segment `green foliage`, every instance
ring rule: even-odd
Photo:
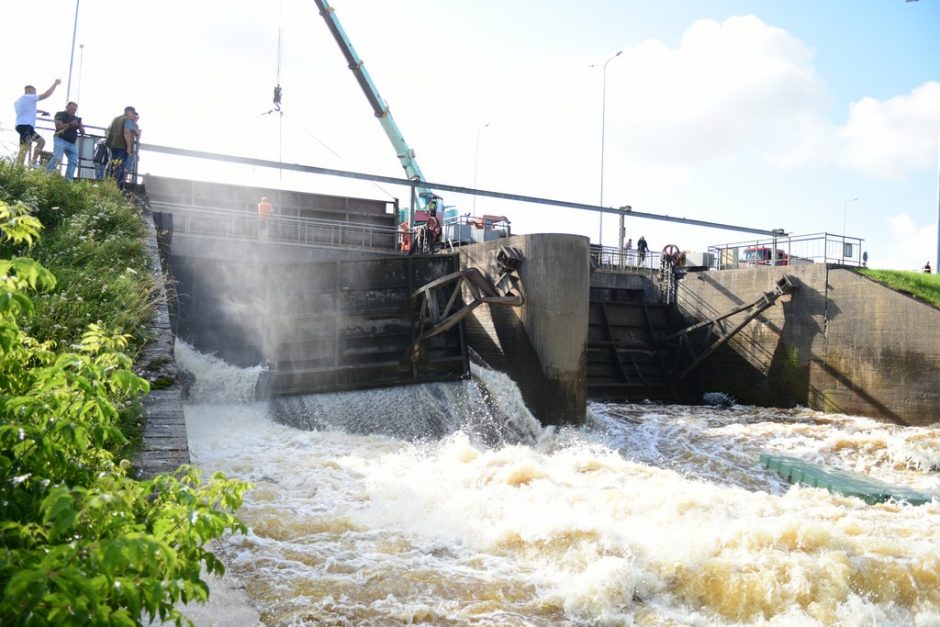
[[[66,351],[56,350],[55,337],[40,339],[28,334],[23,325],[40,314],[32,296],[62,289],[51,272],[31,257],[9,253],[28,251],[42,228],[27,202],[0,202],[0,243],[4,253],[0,261],[0,625],[136,625],[156,617],[179,625],[187,621],[175,606],[179,603],[206,600],[209,591],[201,572],[222,573],[222,564],[205,546],[229,530],[245,530],[234,514],[248,485],[217,474],[205,483],[191,466],[142,482],[129,477],[130,463],[114,455],[128,441],[121,429],[121,407],[149,389],[148,382],[131,372],[132,360],[125,352],[131,336],[89,323]]]
[[[29,334],[42,341],[55,340],[70,345],[78,342],[88,323],[107,321],[109,326],[131,336],[129,350],[133,355],[148,338],[154,289],[148,268],[149,259],[144,240],[144,228],[139,216],[113,185],[86,181],[67,182],[62,177],[12,166],[6,162],[0,162],[0,200],[6,201],[7,211],[38,218],[44,226],[43,237],[37,241],[38,232],[16,244],[8,238],[0,243],[0,251],[5,257],[23,253],[25,247],[30,247],[32,257],[50,270],[58,279],[56,287],[34,296],[36,314],[24,327]],[[12,228],[17,225],[1,213],[0,220]]]
[[[867,268],[861,268],[857,271],[863,275],[898,291],[906,293],[918,299],[936,306],[940,306],[940,275],[920,272],[885,270],[875,270]]]

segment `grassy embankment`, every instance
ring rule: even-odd
[[[857,271],[865,276],[900,292],[908,294],[919,300],[940,307],[940,275],[906,271],[878,270],[867,268],[861,268]]]
[[[0,162],[0,199],[12,205],[22,201],[43,224],[43,230],[28,254],[55,275],[57,283],[55,289],[34,295],[35,314],[22,325],[24,331],[40,342],[52,341],[60,351],[78,344],[89,323],[96,323],[110,330],[130,336],[126,353],[133,358],[150,337],[149,322],[152,316],[154,287],[149,269],[144,227],[137,211],[114,186],[83,181],[68,183],[60,176],[50,176],[41,171],[11,167],[10,162]],[[141,411],[139,403],[132,403],[122,409],[121,429],[129,440],[125,448],[117,454],[130,455],[139,444]],[[25,252],[5,241],[0,243],[0,257],[7,258]]]

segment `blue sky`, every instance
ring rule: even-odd
[[[940,125],[940,7],[938,0],[750,1],[687,0],[562,2],[554,0],[334,0],[333,6],[431,181],[502,191],[588,203],[599,202],[602,73],[595,65],[624,50],[607,68],[604,204],[691,218],[802,233],[842,232],[863,238],[873,266],[916,270],[929,258],[936,264]],[[128,103],[141,110],[145,142],[254,156],[398,177],[402,169],[311,0],[233,2],[165,0],[116,4],[85,0],[81,7],[72,92],[87,123],[105,124]],[[57,76],[66,81],[75,2],[53,0],[38,21],[33,5],[19,1],[6,8],[0,51],[6,62],[0,84],[9,104],[0,108],[0,154],[15,150],[12,103],[28,81],[42,90]],[[276,185],[297,189],[372,197],[407,196],[398,188],[143,155],[142,170],[160,174]],[[478,199],[477,213],[505,213],[519,232],[566,231],[598,238],[596,214]],[[626,224],[629,238],[645,235],[654,249],[671,242],[690,250],[748,238],[743,234],[632,219]],[[281,83],[284,88],[284,117],[264,116],[276,77],[278,28],[283,36]],[[603,243],[616,244],[616,219],[606,219]],[[445,194],[446,201],[469,213],[473,199]],[[58,111],[65,102],[65,83],[44,108]],[[26,22],[41,28],[41,47],[30,30],[13,26]]]

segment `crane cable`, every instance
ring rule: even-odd
[[[280,83],[283,51],[283,21],[282,16],[283,4],[283,0],[279,0],[278,19],[278,36],[275,86],[273,92],[273,108],[261,115],[269,115],[277,112],[279,116],[278,145],[278,162],[283,163],[283,118],[284,114],[281,108],[282,93],[282,88]],[[283,171],[279,168],[279,180],[282,180]]]

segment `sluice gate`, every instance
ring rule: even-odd
[[[795,287],[787,275],[777,279],[770,290],[763,292],[754,300],[703,320],[690,323],[682,317],[674,303],[662,303],[657,291],[663,288],[653,282],[651,273],[596,273],[592,278],[589,315],[588,354],[588,397],[599,400],[690,400],[691,386],[682,385],[686,378],[710,356],[759,316]],[[729,324],[728,319],[743,313],[734,324]]]
[[[384,259],[329,261],[310,263],[261,263],[239,264],[201,259],[193,265],[177,259],[173,269],[181,291],[178,307],[178,334],[200,351],[213,354],[236,366],[264,365],[257,393],[264,396],[336,391],[458,379],[468,375],[469,367],[462,329],[459,325],[422,341],[422,350],[409,357],[418,338],[411,306],[412,295],[421,286],[455,270],[457,262],[453,256],[413,257]]]

